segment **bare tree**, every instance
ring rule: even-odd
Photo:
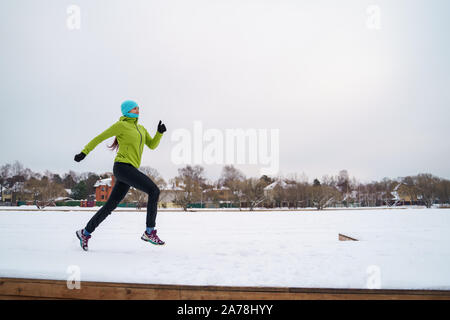
[[[17,160],[12,164],[11,171],[12,169],[12,174],[13,176],[17,176],[22,175],[22,174],[24,170],[23,164]]]
[[[437,192],[439,200],[441,204],[450,204],[450,181],[446,179],[441,179],[440,183],[439,183]]]
[[[71,189],[77,184],[73,176],[69,173],[66,173],[63,178],[63,182],[64,188],[69,189]]]
[[[418,200],[418,190],[415,184],[415,180],[414,177],[410,176],[409,176],[402,178],[401,181],[403,185],[403,189],[406,194],[407,194],[411,201],[411,205],[413,202]]]
[[[25,188],[29,190],[32,193],[35,203],[40,199],[40,195],[42,191],[42,184],[41,180],[34,177],[31,177],[30,179],[25,182]]]
[[[336,177],[327,175],[324,175],[322,178],[322,185],[326,185],[336,187],[338,184],[338,179]]]
[[[221,195],[217,189],[221,187],[216,183],[210,180],[205,180],[204,182],[200,184],[200,198],[201,208],[205,202],[212,202],[216,204],[220,204],[218,203],[223,199]]]
[[[297,208],[299,203],[300,203],[298,189],[298,184],[296,181],[288,180],[288,184],[286,188],[285,189],[285,199],[287,200],[289,209],[291,207],[291,203],[293,208]]]
[[[17,200],[17,198],[21,198],[25,197],[25,192],[24,188],[25,178],[21,175],[14,175],[14,176],[7,178],[7,182],[6,182],[9,189],[11,190],[12,194],[12,202],[18,201]]]
[[[437,198],[438,191],[438,187],[440,179],[428,173],[420,174],[415,177],[415,185],[418,191],[418,195],[425,204],[427,208],[431,207]]]
[[[96,187],[94,187],[96,182],[101,178],[100,176],[93,172],[89,172],[87,173],[87,177],[88,178],[84,179],[86,186],[86,190],[87,198],[92,200],[95,199]]]
[[[272,198],[275,203],[276,207],[282,207],[283,203],[283,202],[286,198],[286,191],[283,184],[281,182],[277,184],[276,184],[274,188],[273,189]]]
[[[38,209],[42,209],[50,205],[55,207],[55,199],[60,196],[64,196],[66,193],[63,186],[45,177],[40,180],[33,177],[26,181],[24,187],[31,192],[32,192],[35,204]]]
[[[394,197],[392,193],[395,187],[398,183],[395,181],[387,177],[384,177],[380,183],[379,181],[380,190],[382,195],[382,199],[384,203],[384,204],[389,206]]]
[[[22,173],[22,174],[25,178],[27,181],[30,177],[34,176],[35,173],[31,170],[31,169],[27,168],[23,170]]]
[[[44,172],[44,176],[48,178],[48,179],[52,179],[52,178],[54,174],[49,170],[45,170]]]
[[[6,187],[7,183],[7,179],[10,177],[11,173],[11,165],[9,164],[5,164],[0,167],[0,191],[1,201],[3,201],[3,188]]]
[[[62,185],[63,183],[62,179],[59,174],[53,174],[52,178],[51,178],[53,182],[57,183]]]
[[[41,196],[42,198],[42,202],[38,205],[42,207],[50,205],[55,206],[55,200],[57,197],[64,196],[66,193],[62,185],[56,183],[50,180],[46,180],[48,181],[45,181],[46,185],[44,185]]]
[[[82,179],[82,174],[78,174],[78,173],[72,170],[70,170],[68,174],[69,175],[70,175],[75,183],[75,184],[79,183],[79,182],[84,179]]]
[[[198,165],[194,166],[187,165],[186,167],[178,169],[178,175],[172,181],[174,187],[180,187],[183,191],[176,194],[174,202],[178,205],[182,206],[186,212],[188,205],[196,201],[199,201],[201,197],[202,185],[205,181],[204,172],[204,168]]]
[[[350,188],[350,179],[347,170],[341,170],[339,173],[338,177],[337,175],[337,184],[336,184],[340,189],[340,191],[344,193],[348,193]]]
[[[302,207],[306,207],[308,206],[309,194],[308,190],[309,186],[308,182],[304,180],[299,180],[301,181],[295,181],[295,184],[291,184],[290,186],[293,186],[288,188],[288,199],[294,203],[294,207],[297,208],[298,206]]]
[[[139,210],[143,207],[145,206],[146,201],[148,197],[146,193],[140,190],[133,187],[131,187],[129,192],[126,198],[126,201],[129,202],[136,203],[136,209]]]
[[[245,178],[244,174],[238,169],[231,165],[226,165],[222,170],[221,176],[218,183],[220,186],[224,186],[230,189],[231,194],[233,195],[233,204],[239,204],[239,209],[241,206],[241,197],[242,199],[241,185]]]
[[[318,210],[322,210],[328,206],[339,197],[340,194],[338,190],[334,187],[326,185],[322,185],[318,179],[315,179],[312,186],[310,187],[311,197],[312,201],[314,205]]]
[[[157,170],[151,167],[147,166],[144,166],[139,169],[147,176],[161,189],[167,186],[167,185],[166,181],[165,181]]]
[[[146,192],[140,190],[132,187],[129,193],[126,198],[126,201],[136,203],[136,209],[139,210],[145,206],[148,200],[148,196]],[[152,180],[158,187],[160,189],[164,188],[167,185],[165,181],[156,169],[148,166],[140,167],[140,171]]]
[[[241,190],[243,198],[248,204],[248,205],[251,212],[254,208],[265,200],[264,193],[264,187],[268,186],[268,182],[264,176],[259,179],[253,178],[249,178],[245,180],[241,183]]]

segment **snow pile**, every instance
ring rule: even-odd
[[[94,187],[96,187],[104,185],[111,187],[112,182],[112,178],[111,177],[109,178],[101,179],[95,182]]]
[[[115,212],[106,219],[92,235],[88,253],[81,250],[74,231],[85,226],[94,212],[48,212],[0,211],[0,277],[16,277],[66,280],[68,267],[72,265],[80,266],[81,281],[100,281],[169,284],[307,287],[366,288],[374,269],[379,270],[380,289],[450,289],[450,209],[413,209],[395,210],[381,209],[361,211],[354,210],[287,212],[159,212],[157,220],[158,233],[166,246],[154,246],[139,239],[145,227],[145,212]],[[339,232],[355,238],[361,241],[338,241]]]

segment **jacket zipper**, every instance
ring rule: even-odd
[[[142,135],[139,130],[136,123],[135,123],[137,131],[138,131],[140,135],[140,140],[139,151],[140,153],[140,149],[142,141]]]

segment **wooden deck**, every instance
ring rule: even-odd
[[[68,289],[66,281],[58,280],[24,279],[18,278],[0,278],[0,299],[87,299],[96,300],[100,299],[127,300],[145,299],[156,300],[399,300],[450,300],[450,291],[420,290],[394,290],[348,289],[304,288],[258,287],[193,286],[179,285],[163,285],[96,282],[81,282],[81,289]]]

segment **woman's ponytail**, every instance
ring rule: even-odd
[[[116,151],[118,150],[119,146],[119,144],[116,136],[115,139],[112,145],[108,146],[109,149],[110,147],[112,152],[114,149],[117,149]]]

